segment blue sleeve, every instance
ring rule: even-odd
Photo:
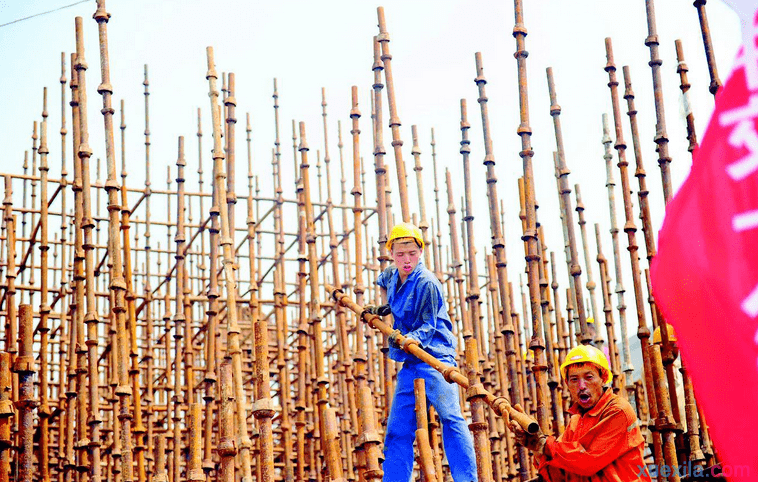
[[[385,270],[378,276],[376,280],[376,284],[382,288],[386,289],[387,288],[386,283],[386,276],[387,270]]]
[[[418,341],[423,348],[428,347],[434,335],[437,330],[438,318],[437,314],[441,303],[441,293],[432,282],[428,282],[420,286],[417,295],[417,312],[421,322],[420,326],[414,330],[410,331],[406,336]]]

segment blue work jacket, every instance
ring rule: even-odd
[[[408,276],[405,282],[401,284],[397,268],[392,266],[384,270],[377,279],[376,283],[386,290],[388,303],[391,309],[394,320],[393,328],[399,330],[403,335],[418,341],[423,349],[440,360],[450,364],[455,364],[457,341],[452,332],[452,323],[447,313],[441,285],[435,276],[420,261]],[[416,358],[391,344],[389,350],[390,358],[400,363]]]

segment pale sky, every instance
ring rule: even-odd
[[[339,201],[337,123],[341,119],[349,203],[352,180],[350,140],[350,86],[359,86],[363,154],[367,167],[367,202],[374,199],[373,161],[371,155],[369,90],[372,83],[372,37],[377,34],[376,3],[361,1],[200,2],[138,0],[106,4],[112,18],[108,27],[114,107],[125,98],[130,186],[141,186],[144,179],[144,123],[143,64],[149,64],[153,186],[165,189],[166,164],[175,172],[177,135],[187,138],[188,190],[197,187],[196,111],[203,108],[205,188],[209,189],[211,138],[205,48],[213,45],[218,72],[235,72],[237,81],[238,195],[247,192],[244,113],[252,116],[254,160],[263,195],[271,195],[271,150],[273,142],[272,78],[279,78],[284,197],[294,198],[291,120],[305,120],[314,168],[317,149],[323,151],[321,88],[326,87],[334,199]],[[516,180],[523,173],[516,130],[519,120],[512,1],[385,0],[385,7],[410,194],[414,211],[416,191],[411,152],[411,124],[418,124],[424,171],[427,213],[434,213],[429,131],[435,128],[444,239],[448,243],[444,169],[452,170],[456,184],[455,202],[460,223],[462,188],[459,99],[468,99],[477,248],[490,250],[481,124],[476,90],[474,52],[482,51],[498,178],[498,193],[505,203],[509,273],[515,283],[524,266]],[[605,256],[612,262],[600,116],[611,111],[603,38],[612,36],[619,81],[623,83],[620,67],[630,64],[655,226],[661,224],[663,199],[654,141],[655,121],[649,51],[644,44],[647,32],[644,1],[535,0],[524,2],[530,111],[536,192],[549,248],[557,254],[562,286],[567,286],[552,153],[556,148],[544,68],[553,66],[571,184],[581,183],[593,261],[595,257],[594,222],[601,222]],[[20,173],[25,150],[31,150],[32,121],[41,119],[43,86],[48,86],[51,178],[60,173],[60,53],[74,51],[74,16],[83,16],[85,29],[90,136],[94,157],[104,157],[101,99],[95,90],[100,79],[95,0],[0,28],[0,50],[5,68],[0,83],[0,171]],[[713,106],[697,13],[691,1],[657,0],[656,8],[672,175],[675,188],[684,180],[691,164],[680,107],[674,40],[682,38],[692,87],[690,101],[701,137]],[[720,76],[725,81],[740,39],[738,18],[721,1],[710,0],[707,9]],[[0,1],[0,24],[72,3],[61,0],[14,2]],[[394,196],[397,185],[389,128],[385,124],[384,137]],[[624,99],[620,99],[631,163],[633,155]],[[627,306],[633,305],[631,277],[626,273]],[[623,225],[622,197],[617,187],[618,222]],[[636,179],[631,178],[637,215]],[[394,201],[396,218],[400,218],[399,201]],[[599,281],[597,265],[593,262],[594,281]],[[614,177],[619,182],[614,151]],[[244,203],[237,218],[244,221]],[[626,242],[622,232],[621,247],[625,254]]]

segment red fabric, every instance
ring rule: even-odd
[[[564,433],[557,439],[551,436],[547,441],[545,455],[537,455],[535,459],[537,467],[544,479],[551,482],[642,481],[651,482],[643,458],[644,439],[639,428],[636,414],[627,401],[617,396],[608,388],[596,405],[582,416],[574,405],[571,409],[572,416]]]
[[[736,481],[758,478],[758,447],[753,436],[758,430],[758,279],[758,128],[758,69],[755,44],[756,30],[748,28],[755,15],[754,4],[747,22],[742,21],[752,42],[741,50],[734,68],[716,100],[716,106],[687,180],[667,207],[665,220],[659,235],[659,251],[652,264],[651,271],[654,296],[666,320],[675,327],[683,359],[692,378],[698,402],[702,407],[710,427],[712,437],[724,463],[724,474]]]

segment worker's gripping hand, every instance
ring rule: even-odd
[[[367,313],[380,316],[386,316],[392,313],[389,305],[385,304],[380,306],[372,305],[366,305],[364,308],[364,313]]]
[[[511,420],[510,427],[513,433],[517,443],[534,452],[543,455],[545,446],[547,439],[547,437],[541,430],[534,434],[529,434],[515,421]],[[525,413],[524,409],[518,404],[517,404],[512,407],[520,412]]]

